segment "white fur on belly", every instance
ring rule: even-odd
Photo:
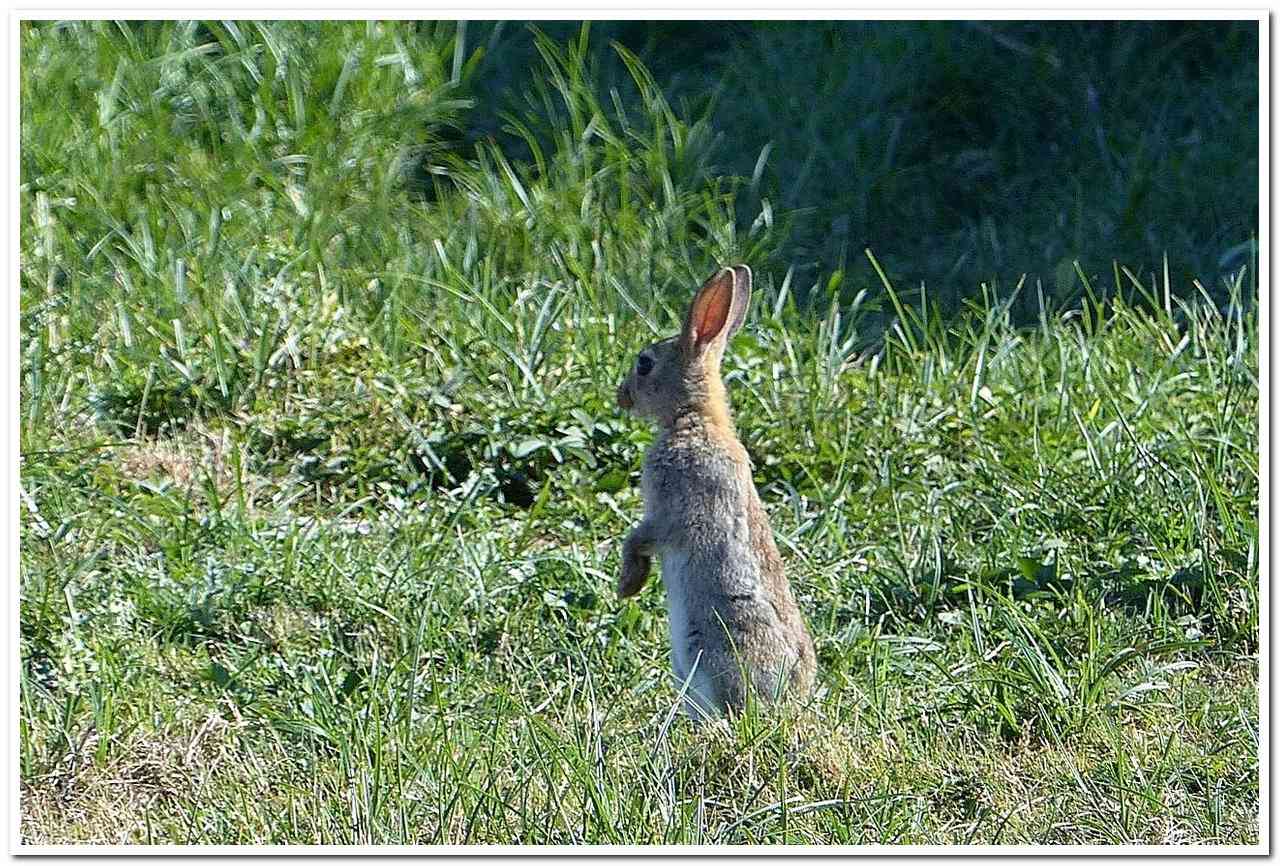
[[[689,610],[688,588],[691,582],[688,570],[690,558],[686,551],[668,548],[661,552],[662,579],[666,590],[669,626],[669,633],[673,656],[673,667],[677,677],[683,680],[688,674],[694,660],[687,657],[687,636],[689,629]]]
[[[717,710],[711,676],[705,668],[707,660],[699,657],[699,651],[695,648],[691,653],[688,639],[691,623],[690,587],[694,584],[694,576],[688,573],[691,557],[683,550],[667,549],[661,552],[662,578],[666,590],[673,671],[678,689],[685,689],[685,709],[691,717],[698,718],[716,714]]]

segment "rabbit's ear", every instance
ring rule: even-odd
[[[733,299],[726,339],[731,338],[739,331],[744,324],[750,303],[752,284],[752,273],[749,267],[745,265],[736,265],[731,268],[734,274]]]
[[[680,338],[680,345],[686,356],[691,358],[700,355],[716,340],[728,334],[728,328],[734,308],[736,276],[733,270],[726,268],[719,271],[704,283],[695,296],[686,318]]]

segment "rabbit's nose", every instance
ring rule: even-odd
[[[626,383],[624,383],[618,387],[617,396],[617,402],[620,408],[627,410],[633,408],[634,402]]]

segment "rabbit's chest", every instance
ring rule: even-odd
[[[660,552],[661,575],[665,590],[669,616],[673,626],[680,624],[681,629],[687,620],[690,607],[690,589],[696,583],[690,572],[691,558],[688,551],[677,547],[667,547]]]
[[[643,468],[641,485],[647,514],[662,517],[673,523],[704,523],[710,515],[738,511],[745,506],[741,481],[736,466],[728,456],[712,453],[685,454],[665,452],[647,457]]]

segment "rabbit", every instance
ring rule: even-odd
[[[816,672],[814,645],[788,583],[768,519],[753,483],[750,460],[736,433],[719,369],[728,341],[743,325],[749,305],[753,274],[744,264],[718,270],[695,294],[680,334],[642,350],[616,392],[619,407],[654,423],[658,436],[645,455],[642,476],[645,517],[624,539],[618,594],[623,599],[636,595],[646,584],[654,555],[660,558],[667,597],[674,675],[684,689],[686,713],[699,721],[741,711],[750,690],[760,700],[802,699],[812,693]]]

